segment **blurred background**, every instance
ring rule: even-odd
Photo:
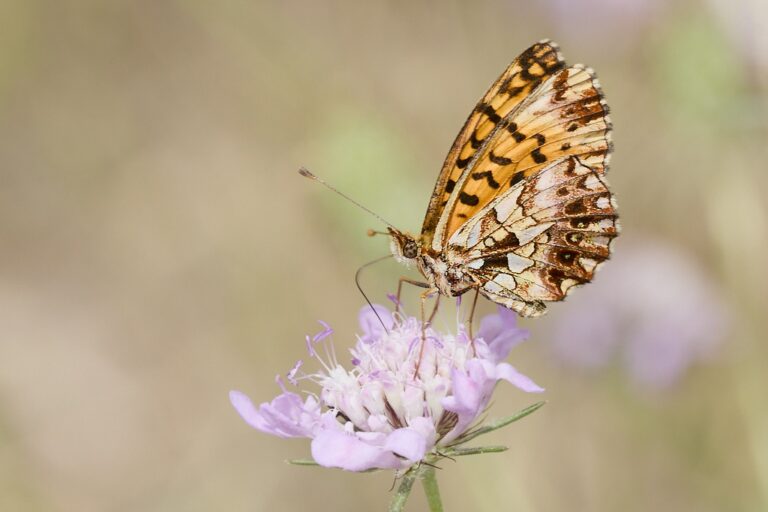
[[[1,0],[0,13],[0,509],[11,511],[385,510],[393,477],[389,472],[362,475],[286,465],[284,459],[309,456],[306,440],[277,440],[247,427],[230,406],[226,392],[239,388],[261,403],[280,392],[273,378],[304,356],[304,334],[318,331],[317,318],[331,323],[338,353],[352,345],[362,299],[352,283],[358,265],[388,252],[386,240],[364,236],[377,221],[295,173],[304,164],[401,228],[418,231],[435,178],[451,142],[478,98],[518,52],[545,36],[557,41],[569,63],[583,62],[597,69],[612,111],[616,149],[610,174],[624,228],[614,256],[590,285],[540,319],[523,322],[533,339],[513,352],[512,363],[547,388],[545,409],[485,441],[510,446],[510,452],[445,463],[439,476],[448,510],[582,511],[760,511],[768,509],[768,202],[768,4],[763,0],[644,0],[413,2]],[[391,261],[367,270],[362,280],[371,298],[382,303],[404,271]],[[508,415],[535,400],[504,385],[496,395],[492,417]],[[452,329],[455,311],[445,308],[440,324]],[[416,491],[410,510],[424,509],[424,499]],[[415,313],[415,292],[406,301]]]

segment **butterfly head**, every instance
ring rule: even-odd
[[[390,227],[388,231],[391,237],[391,250],[396,260],[401,263],[407,265],[414,263],[421,254],[421,248],[419,243],[413,236]]]

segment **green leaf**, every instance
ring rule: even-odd
[[[505,446],[498,445],[494,446],[490,446],[466,448],[456,448],[442,452],[442,455],[449,457],[454,457],[490,453],[501,453],[509,449]]]
[[[293,465],[312,467],[323,467],[312,459],[290,459],[286,461],[287,463]],[[363,470],[358,472],[363,473],[371,473],[380,471],[382,469],[374,468]],[[339,468],[335,468],[335,470],[340,470]]]
[[[291,459],[286,461],[288,463],[293,465],[306,466],[318,466],[320,465],[313,460],[311,459]]]
[[[460,437],[448,446],[453,447],[467,442],[477,437],[502,428],[531,414],[546,404],[545,400],[534,404],[520,411],[511,416],[483,426]]]

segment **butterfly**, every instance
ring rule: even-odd
[[[605,178],[612,146],[608,109],[594,71],[581,65],[567,66],[556,44],[546,39],[528,48],[512,62],[476,105],[451,147],[432,194],[419,237],[388,227],[394,258],[407,265],[415,264],[427,283],[410,282],[428,288],[421,298],[434,294],[457,296],[471,290],[528,318],[545,314],[548,302],[563,300],[573,288],[591,281],[598,266],[610,256],[612,241],[619,233],[615,201]]]

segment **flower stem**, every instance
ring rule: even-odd
[[[422,471],[421,480],[422,484],[428,503],[430,512],[443,512],[443,508],[438,485],[435,473],[435,469],[431,467],[427,467]]]
[[[417,470],[411,469],[404,474],[401,482],[389,506],[389,512],[401,512],[410,494],[414,482],[417,476]]]

